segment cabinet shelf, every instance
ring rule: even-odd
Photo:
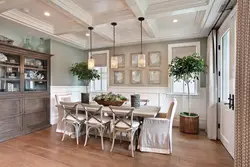
[[[47,82],[47,80],[43,80],[35,79],[26,79],[24,80],[29,81],[42,82]]]
[[[47,71],[47,70],[43,68],[33,67],[24,67],[25,70],[29,70],[42,71]]]
[[[12,63],[0,62],[0,67],[5,67],[16,68],[20,68],[19,64],[17,63]]]
[[[0,78],[0,80],[13,81],[20,81],[20,79],[18,78]]]

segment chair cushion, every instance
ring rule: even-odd
[[[124,129],[129,128],[128,125],[121,121],[114,126],[117,128],[123,128]],[[132,127],[135,128],[139,127],[140,123],[139,125],[139,122],[134,120],[132,123]],[[127,122],[129,125],[131,121],[131,120],[128,119],[123,121]]]
[[[105,124],[109,122],[110,122],[111,118],[106,116],[103,116],[102,120],[102,124]],[[93,118],[91,118],[88,122],[88,123],[93,124],[101,124],[100,122]],[[101,116],[94,116],[99,120],[101,120]]]
[[[85,120],[86,119],[86,115],[84,114],[78,114],[78,115],[77,119],[81,121]],[[77,120],[73,117],[70,115],[69,115],[64,119],[71,121],[76,121],[77,123]]]

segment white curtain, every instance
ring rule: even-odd
[[[207,132],[208,138],[212,140],[216,140],[217,138],[217,103],[218,99],[217,92],[217,84],[216,67],[217,69],[216,62],[216,36],[216,32],[214,29],[210,34],[208,38],[207,45],[207,63],[208,67],[207,72]]]

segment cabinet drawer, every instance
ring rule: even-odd
[[[32,113],[24,115],[24,119],[25,125],[27,128],[35,128],[42,125],[47,123],[47,117],[46,112],[34,112],[36,113]]]
[[[10,117],[5,119],[1,119],[0,122],[0,135],[13,131],[18,131],[22,130],[22,116],[13,116],[15,117]]]
[[[30,99],[25,99],[24,102],[24,112],[25,114],[29,114],[37,112],[46,112],[47,108],[47,104],[46,99],[48,98],[37,98],[33,99],[35,98],[32,99],[28,98]]]
[[[3,119],[7,117],[20,115],[22,113],[21,108],[21,99],[6,99],[4,100],[0,100],[0,109],[1,107],[0,114],[0,119]]]

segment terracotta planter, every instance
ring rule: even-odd
[[[180,131],[184,133],[191,134],[198,134],[199,132],[199,115],[193,116],[188,116],[181,114],[180,115]]]

